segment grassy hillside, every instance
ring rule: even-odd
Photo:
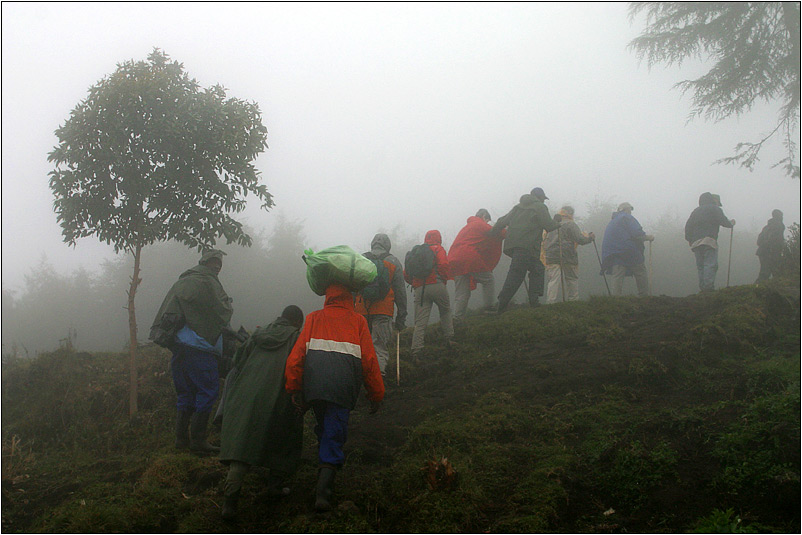
[[[254,470],[246,480],[239,521],[232,524],[220,520],[221,488],[226,469],[215,460],[172,450],[173,393],[165,353],[156,348],[142,350],[139,416],[132,423],[127,420],[125,355],[54,352],[28,362],[5,362],[2,371],[2,519],[4,532],[697,532],[800,531],[800,317],[798,288],[744,286],[686,298],[594,298],[589,301],[513,310],[499,317],[470,316],[460,331],[460,351],[446,351],[434,325],[427,334],[427,357],[416,367],[402,348],[401,386],[391,379],[382,412],[368,416],[364,398],[353,415],[346,447],[348,462],[336,481],[337,509],[326,515],[314,514],[311,501],[316,471],[315,443],[308,414],[303,462],[287,498],[270,502],[264,490],[265,473]],[[457,474],[451,478],[433,468],[445,458]],[[410,332],[403,333],[402,347],[408,348]]]

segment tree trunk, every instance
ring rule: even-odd
[[[137,288],[141,281],[139,277],[140,269],[141,245],[137,245],[133,251],[134,261],[134,269],[128,294],[129,337],[130,335],[129,351],[130,386],[129,397],[129,417],[132,417],[137,411],[137,385],[138,381],[137,374],[136,358],[137,346],[137,327],[134,301]]]

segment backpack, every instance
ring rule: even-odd
[[[376,267],[377,273],[376,278],[361,290],[360,294],[364,301],[375,302],[383,300],[389,292],[390,288],[390,281],[389,270],[382,259],[367,252],[364,256],[373,262]]]
[[[347,246],[342,245],[325,249],[316,253],[308,248],[302,258],[307,265],[307,281],[314,292],[318,295],[325,295],[327,287],[333,283],[339,283],[344,285],[352,292],[361,290],[376,278],[376,267],[372,261],[357,253]]]
[[[435,264],[435,255],[428,244],[421,244],[413,247],[405,256],[405,270],[411,278],[425,279],[430,275],[434,268]]]
[[[760,247],[768,246],[769,236],[768,237],[769,231],[769,225],[766,225],[761,231],[758,236],[756,244]]]

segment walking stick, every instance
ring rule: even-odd
[[[603,276],[608,293],[609,297],[610,296],[612,295],[609,286],[608,282],[606,278],[606,275],[603,270],[601,273]],[[600,269],[602,269],[602,264],[596,243],[594,238],[593,242],[594,244],[594,249],[595,249],[600,266]]]
[[[560,278],[561,282],[562,298],[563,302],[566,302],[565,287],[563,267],[562,242],[560,232],[562,228],[558,227],[558,242],[560,261]]]
[[[396,369],[397,381],[397,385],[400,385],[400,333],[401,332],[397,331],[397,344],[396,348],[397,350]]]
[[[727,281],[726,286],[729,287],[730,285],[730,272],[732,253],[733,235],[733,231],[734,231],[733,227],[730,227],[731,229],[730,245],[729,247],[728,258]]]
[[[649,242],[649,295],[652,295],[652,242]]]

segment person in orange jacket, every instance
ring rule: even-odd
[[[344,285],[334,283],[327,288],[324,308],[308,314],[304,327],[287,360],[285,371],[286,380],[285,387],[297,408],[302,411],[311,405],[316,421],[315,431],[319,444],[319,468],[316,492],[315,509],[319,511],[330,510],[334,478],[337,470],[344,464],[343,446],[346,440],[349,415],[355,407],[361,384],[365,386],[371,406],[370,413],[378,412],[385,390],[366,318],[354,311],[353,295]]]
[[[404,279],[413,286],[415,308],[414,329],[411,347],[413,361],[418,361],[424,346],[424,335],[429,319],[433,305],[438,306],[442,330],[448,346],[454,346],[455,344],[452,339],[454,335],[453,320],[449,296],[445,285],[450,278],[449,265],[446,250],[441,246],[442,240],[439,230],[431,230],[426,233],[424,243],[434,252],[434,265],[431,272],[425,279],[413,277],[405,270]]]
[[[390,357],[387,347],[391,339],[394,307],[396,312],[395,330],[404,331],[407,314],[407,298],[403,273],[403,268],[399,260],[390,253],[391,245],[390,239],[385,233],[377,233],[371,243],[371,251],[362,254],[371,259],[381,260],[387,270],[390,288],[384,298],[376,301],[366,301],[361,294],[356,294],[355,307],[356,312],[366,317],[372,337],[382,375],[385,375],[387,365]]]

